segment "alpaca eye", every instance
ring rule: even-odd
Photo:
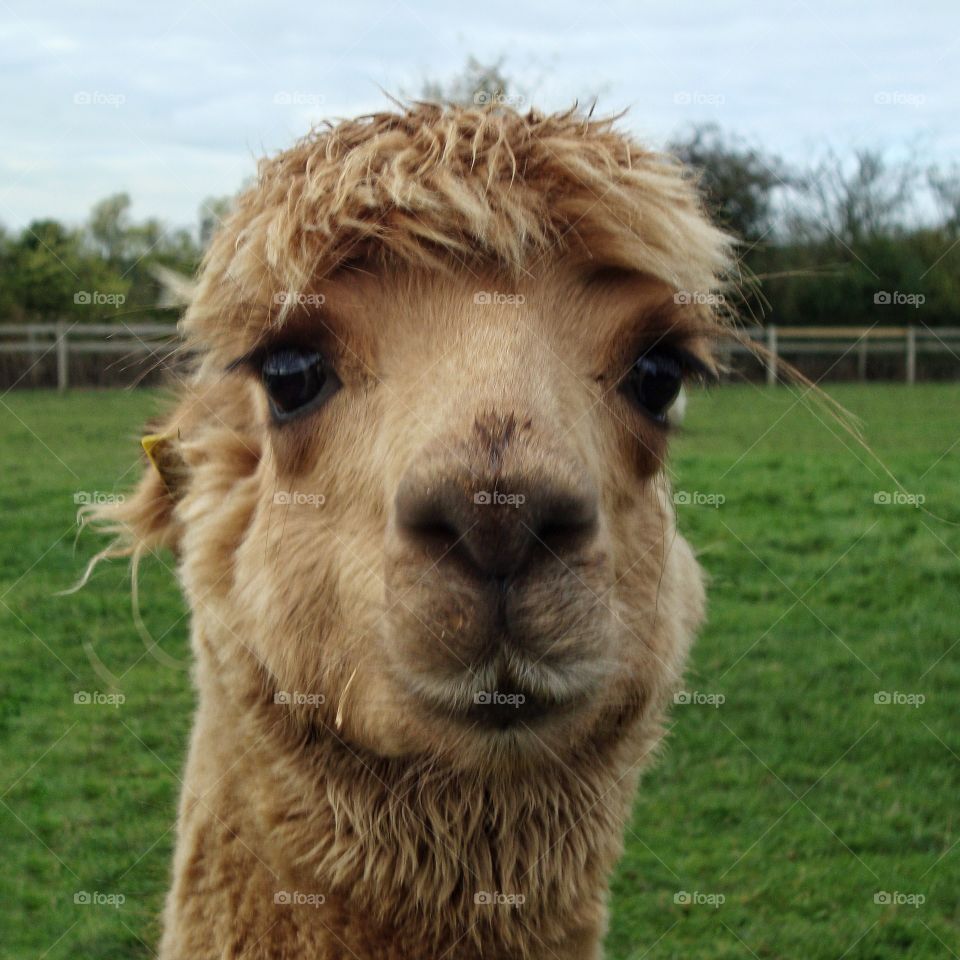
[[[327,398],[336,384],[336,379],[326,366],[323,359],[318,353],[287,348],[267,353],[261,364],[261,377],[269,396],[273,414],[280,422],[314,407]]]
[[[634,364],[624,385],[631,399],[656,421],[662,423],[666,421],[668,411],[678,396],[683,385],[685,366],[682,358],[671,349],[654,347],[640,356]]]

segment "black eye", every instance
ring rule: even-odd
[[[289,348],[284,348],[267,353],[262,360],[261,376],[270,399],[272,412],[277,419],[283,421],[309,409],[315,408],[332,394],[338,385],[335,375],[330,371],[319,353]]]
[[[640,356],[634,364],[624,384],[625,389],[632,400],[656,421],[665,423],[667,413],[681,391],[686,365],[682,355],[668,347],[653,347]]]

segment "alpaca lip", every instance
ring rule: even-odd
[[[498,691],[490,694],[485,693],[476,695],[474,704],[465,713],[466,719],[481,726],[499,730],[506,730],[516,726],[532,724],[561,709],[560,704],[551,704],[525,693]]]
[[[559,720],[583,707],[598,695],[609,675],[609,664],[597,656],[592,659],[542,656],[535,660],[512,644],[491,643],[487,652],[468,666],[462,662],[437,672],[422,661],[393,660],[394,680],[407,689],[434,718],[487,731],[509,731]]]
[[[412,691],[423,706],[436,718],[490,731],[504,731],[535,725],[565,715],[586,700],[586,691],[568,691],[564,693],[544,690],[536,692],[514,679],[483,670],[485,683],[472,682],[467,690],[462,683],[435,685],[431,683],[416,683]],[[481,681],[479,676],[473,680]]]

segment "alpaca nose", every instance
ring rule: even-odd
[[[410,478],[402,484],[396,498],[397,528],[410,545],[418,547],[437,564],[457,563],[476,578],[502,580],[519,576],[538,559],[569,562],[593,539],[598,527],[597,494],[588,483],[545,478],[529,482],[501,477],[485,484],[473,476],[448,475],[429,478]]]

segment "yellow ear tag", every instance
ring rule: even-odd
[[[141,439],[141,445],[147,457],[158,472],[163,473],[160,462],[162,451],[160,448],[168,441],[172,439],[172,435],[166,434],[146,434]]]
[[[141,445],[148,459],[159,475],[172,497],[176,498],[184,475],[184,464],[176,443],[177,435],[173,434],[149,434],[141,437]]]

